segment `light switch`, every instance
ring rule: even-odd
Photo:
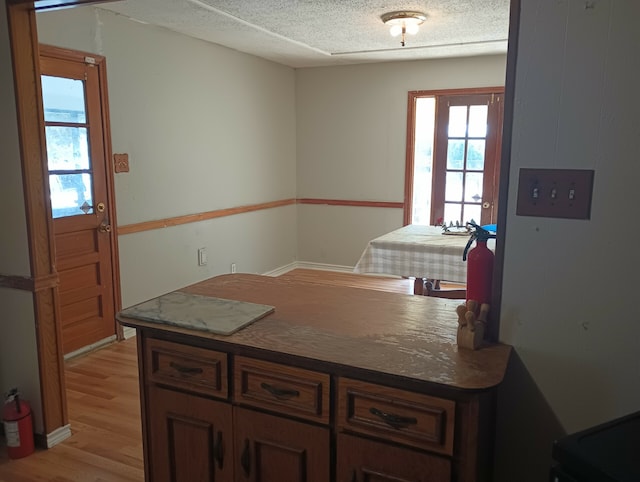
[[[591,206],[594,174],[594,170],[552,169],[541,169],[521,168],[519,174],[518,193],[516,215],[558,218],[589,219]]]

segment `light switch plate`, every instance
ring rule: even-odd
[[[522,168],[519,173],[518,194],[517,200],[516,215],[558,218],[583,219],[590,219],[590,215],[594,174],[594,170],[554,169],[540,169]]]

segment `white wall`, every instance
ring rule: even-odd
[[[295,76],[293,69],[155,27],[132,22],[111,12],[92,7],[78,8],[37,14],[39,39],[43,43],[106,55],[113,153],[129,153],[131,172],[116,174],[115,182],[118,224],[122,225],[296,197],[296,171]],[[265,272],[292,262],[297,253],[295,208],[289,206],[119,237],[123,302],[124,307],[229,270],[232,262],[236,262],[238,271]],[[208,248],[209,264],[205,267],[197,267],[197,250],[200,246]]]
[[[640,409],[640,324],[631,302],[637,297],[639,256],[635,241],[640,231],[634,211],[640,168],[640,125],[638,121],[640,73],[640,30],[637,26],[640,4],[637,0],[605,0],[592,2],[528,0],[522,2],[517,72],[501,326],[500,339],[514,346],[517,355],[515,368],[500,398],[499,480],[546,480],[553,438],[563,432],[574,432]],[[585,221],[515,216],[518,170],[523,167],[595,169],[591,220]]]
[[[407,101],[409,91],[496,86],[504,86],[506,57],[500,55],[478,57],[301,69],[296,71],[297,129],[297,186],[299,198],[312,198],[399,202],[404,200]],[[369,239],[402,226],[403,209],[385,208],[351,208],[311,205],[299,205],[298,212],[299,260],[354,266]]]
[[[1,149],[0,204],[0,274],[18,276],[30,276],[29,256],[18,133],[13,82],[13,74],[7,23],[5,0],[0,0],[0,63],[3,67],[0,71],[0,83],[3,87],[0,91],[0,143]],[[35,421],[35,429],[41,433],[43,426],[41,416],[41,400],[36,343],[32,293],[0,288],[0,393],[4,395],[10,388],[18,387],[24,398],[30,401],[36,414]]]

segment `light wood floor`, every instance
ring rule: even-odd
[[[135,337],[103,348],[67,362],[65,371],[67,392],[68,410],[73,436],[48,450],[38,450],[33,454],[20,460],[8,460],[5,447],[0,447],[0,482],[32,482],[36,481],[59,482],[144,482],[136,350]],[[397,292],[409,294],[413,292],[413,280],[304,269],[295,269],[281,277],[317,283]]]
[[[39,450],[24,459],[8,460],[5,446],[0,451],[0,482],[29,482],[36,481],[59,482],[144,482],[136,350],[136,339],[131,339],[113,344],[86,355],[67,362],[65,371],[66,379],[68,410],[72,432],[72,436],[49,450]]]

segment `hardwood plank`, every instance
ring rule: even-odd
[[[44,481],[67,482],[142,482],[144,477],[136,348],[136,339],[131,339],[113,344],[94,352],[67,362],[65,368],[67,383],[67,399],[72,436],[49,450],[38,449],[33,455],[17,460],[8,460],[5,447],[0,448],[0,482]]]
[[[394,277],[390,276],[366,275],[352,273],[298,268],[279,276],[280,279],[295,281],[300,281],[339,286],[344,286],[375,290],[386,291],[408,294],[413,294],[414,279]],[[453,283],[441,283],[442,287],[448,289],[463,286]]]

